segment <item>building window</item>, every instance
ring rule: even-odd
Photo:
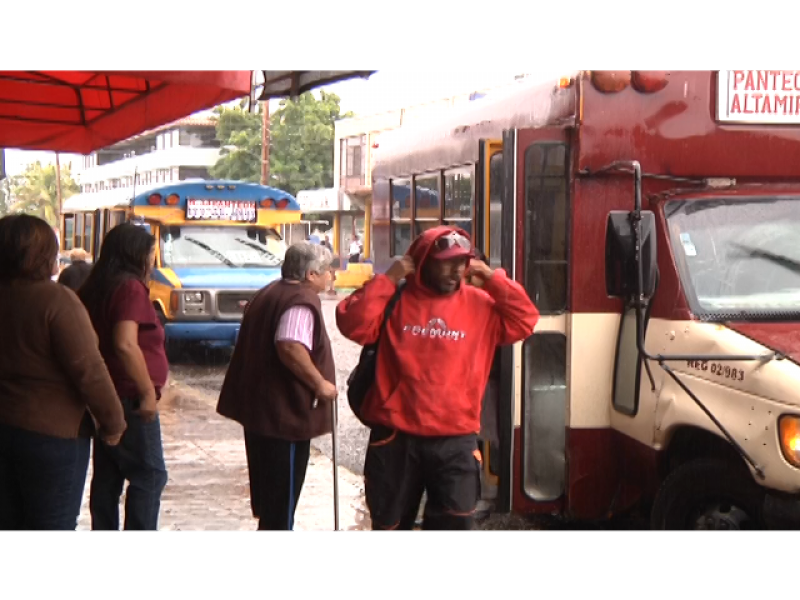
[[[214,127],[203,127],[181,127],[179,131],[179,145],[184,146],[200,148],[220,148],[220,143],[216,136],[216,131]]]
[[[178,168],[178,180],[183,181],[189,179],[202,179],[206,180],[211,179],[207,167],[184,167],[182,166]]]
[[[440,173],[415,176],[414,199],[415,214],[414,217],[414,237],[431,228],[438,226],[441,222],[441,212]]]
[[[411,232],[412,224],[411,215],[410,180],[406,179],[390,181],[391,192],[390,190],[391,213],[390,230],[391,228],[390,251],[393,257],[402,256],[407,252],[411,242]]]
[[[340,154],[341,166],[340,175],[344,183],[343,187],[365,185],[366,181],[366,172],[367,150],[366,145],[367,135],[359,135],[340,140]]]
[[[344,187],[346,175],[347,175],[347,139],[340,139],[340,157],[339,155],[340,163],[340,187]]]
[[[565,143],[543,142],[534,144],[525,151],[525,201],[526,205],[525,230],[525,287],[541,314],[558,314],[566,310],[568,284],[567,280],[568,186],[567,152]]]
[[[347,160],[348,170],[347,174],[349,177],[361,176],[361,155],[362,149],[360,146],[356,146],[348,149],[348,162]]]

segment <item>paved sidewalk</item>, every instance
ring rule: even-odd
[[[250,513],[249,488],[242,431],[239,425],[220,416],[215,412],[216,396],[196,389],[172,385],[161,402],[162,433],[169,478],[162,500],[160,530],[256,530],[257,522]],[[331,460],[312,447],[306,480],[296,514],[295,527],[297,531],[332,530],[334,526],[333,507],[333,477]],[[363,479],[340,466],[339,477],[340,528],[344,530],[367,530],[370,526],[363,498]],[[90,465],[78,530],[90,530],[88,498],[91,476]],[[121,506],[121,523],[124,523],[124,511]]]

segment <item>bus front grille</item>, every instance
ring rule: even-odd
[[[255,291],[250,292],[217,292],[217,299],[218,313],[222,316],[242,316],[247,303],[254,297]]]

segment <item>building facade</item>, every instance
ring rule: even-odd
[[[220,155],[220,144],[216,138],[215,123],[208,117],[195,117],[184,119],[138,135],[78,159],[74,175],[83,195],[90,199],[100,199],[96,194],[117,196],[132,193],[135,187],[145,188],[190,179],[210,179],[209,170],[217,161]]]

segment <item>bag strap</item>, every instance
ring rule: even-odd
[[[397,289],[387,304],[384,314],[384,318],[381,325],[378,340],[376,340],[376,346],[382,336],[387,323],[391,315],[396,304],[399,300],[405,284],[405,280],[401,280],[397,285]]]

